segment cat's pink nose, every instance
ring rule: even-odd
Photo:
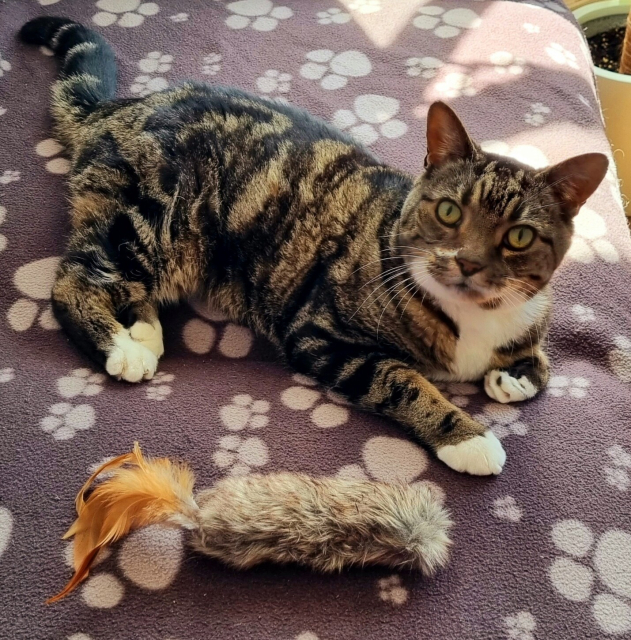
[[[462,274],[466,277],[471,276],[479,272],[484,268],[481,264],[464,259],[458,257],[456,260],[460,268]]]

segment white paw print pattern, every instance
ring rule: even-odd
[[[56,157],[64,151],[64,147],[55,139],[49,138],[38,143],[35,148],[36,154],[41,157],[47,158],[51,158],[46,164],[47,171],[54,174],[65,174],[69,172],[71,167],[71,164],[69,160],[63,157]]]
[[[593,309],[589,307],[580,304],[576,304],[572,306],[572,314],[579,322],[584,323],[591,322],[595,320],[595,313]]]
[[[411,57],[406,60],[407,74],[413,77],[417,77],[419,76],[426,79],[430,79],[435,77],[439,69],[444,66],[444,62],[434,57],[426,56],[421,58],[417,57]]]
[[[292,74],[281,72],[276,69],[271,69],[266,71],[265,71],[263,75],[257,78],[256,85],[259,91],[267,95],[276,94],[285,94],[289,92],[291,88]]]
[[[9,545],[13,528],[13,517],[8,509],[4,507],[0,507],[0,559]]]
[[[94,409],[91,405],[87,404],[72,405],[72,403],[62,402],[54,404],[49,408],[48,415],[43,418],[40,422],[41,428],[46,432],[52,434],[53,438],[57,440],[67,440],[73,438],[77,432],[91,428],[95,422],[95,413]]]
[[[176,14],[168,17],[173,22],[178,23],[188,21],[189,17],[190,17],[188,13],[181,12],[181,13]]]
[[[0,233],[0,254],[6,249],[8,242],[7,237]],[[4,206],[0,205],[0,227],[6,219],[7,210]]]
[[[479,388],[475,385],[471,383],[436,383],[435,386],[442,392],[443,396],[453,404],[459,407],[463,408],[469,405],[470,399],[471,397],[479,392]]]
[[[442,96],[450,98],[457,98],[463,96],[473,96],[478,92],[473,85],[473,78],[465,73],[459,72],[453,72],[446,75],[441,82],[435,85],[436,91]]]
[[[219,353],[228,358],[242,358],[248,355],[254,342],[253,333],[246,327],[227,322],[227,316],[220,311],[210,308],[201,301],[193,301],[190,306],[202,317],[189,320],[185,325],[183,331],[183,338],[185,345],[191,352],[201,355],[208,353],[216,346]]]
[[[590,383],[588,379],[581,377],[569,377],[560,375],[551,377],[548,384],[547,391],[548,395],[555,397],[561,397],[568,396],[577,399],[581,399],[587,396]]]
[[[504,141],[492,140],[488,140],[481,143],[481,146],[484,151],[513,158],[536,169],[544,168],[549,165],[549,161],[547,157],[539,148],[532,145],[518,145],[512,147]]]
[[[496,437],[501,440],[505,437],[512,435],[523,436],[527,434],[529,429],[527,425],[519,420],[521,410],[517,407],[512,405],[495,403],[491,403],[484,406],[483,413],[472,416],[480,423],[490,428]]]
[[[53,315],[50,303],[51,292],[57,267],[59,263],[60,257],[50,257],[31,262],[19,268],[15,273],[13,279],[14,285],[24,297],[20,297],[9,309],[7,313],[7,320],[12,329],[19,332],[28,330],[38,318],[38,324],[41,328],[49,330],[59,329],[59,326]],[[39,305],[43,304],[43,310]]]
[[[321,403],[324,393],[315,387],[316,383],[311,379],[300,374],[296,374],[291,378],[300,386],[292,386],[284,390],[281,394],[281,402],[290,409],[296,411],[311,411],[310,416],[313,423],[322,429],[337,427],[347,422],[349,418],[349,410],[344,399],[329,390],[326,395],[331,402]]]
[[[392,576],[385,578],[379,579],[377,583],[379,596],[382,601],[392,604],[396,607],[401,606],[406,603],[409,597],[409,590],[402,584],[401,577],[397,574],[393,574]]]
[[[619,259],[618,251],[606,237],[607,233],[607,227],[603,217],[588,207],[582,207],[579,213],[574,219],[575,229],[572,243],[567,253],[570,258],[578,262],[589,264],[599,258],[609,263],[617,263]]]
[[[549,107],[541,103],[532,103],[529,110],[524,116],[524,121],[532,126],[540,126],[546,122],[546,117],[551,111]]]
[[[92,20],[97,26],[106,27],[115,24],[128,28],[137,27],[144,23],[145,17],[152,16],[159,12],[159,6],[153,2],[141,2],[141,0],[97,0],[96,7],[101,10],[92,16]]]
[[[504,617],[504,622],[506,629],[506,637],[510,640],[535,640],[536,621],[533,615],[527,611],[520,611],[513,615]]]
[[[359,51],[353,50],[346,51],[336,54],[332,50],[326,49],[309,51],[306,55],[308,62],[301,66],[300,75],[307,79],[320,81],[320,86],[327,90],[335,90],[346,86],[349,78],[368,76],[372,70],[371,62],[365,54]]]
[[[458,36],[462,29],[471,29],[478,28],[482,22],[480,18],[473,10],[466,8],[459,8],[447,10],[439,6],[423,6],[418,9],[419,15],[414,18],[413,23],[415,27],[425,30],[432,30],[437,37],[444,38],[450,38]]]
[[[247,428],[252,429],[259,429],[267,425],[269,421],[267,414],[270,408],[269,402],[265,400],[254,400],[249,394],[238,394],[232,398],[231,403],[220,408],[220,419],[223,425],[228,429],[232,431],[240,431]]]
[[[4,170],[0,177],[0,185],[7,185],[13,182],[19,181],[21,176],[21,172],[14,170]]]
[[[540,26],[532,23],[525,23],[524,22],[523,27],[527,32],[531,34],[535,34],[540,32]]]
[[[222,55],[218,53],[212,53],[204,56],[203,60],[202,73],[206,75],[214,75],[218,74],[221,70],[222,66]]]
[[[512,522],[520,522],[523,516],[523,511],[513,496],[506,496],[495,500],[494,499],[492,512],[495,517],[501,520]]]
[[[353,111],[342,109],[335,112],[332,119],[333,124],[343,130],[347,130],[361,143],[368,145],[375,143],[381,136],[390,139],[399,138],[407,132],[408,127],[404,122],[395,118],[399,111],[400,106],[398,100],[391,97],[373,94],[365,94],[355,98]]]
[[[506,51],[499,51],[492,54],[489,59],[494,66],[495,73],[504,74],[518,75],[523,73],[526,60],[522,57],[518,56]]]
[[[606,451],[609,458],[609,463],[603,470],[606,482],[620,491],[623,492],[627,491],[631,485],[631,454],[627,451],[619,444],[615,444]]]
[[[232,29],[243,29],[249,27],[258,31],[272,31],[278,26],[279,20],[285,20],[293,17],[293,10],[286,6],[275,6],[271,0],[238,0],[240,1],[230,3],[225,7],[234,14],[225,19],[225,24]]]
[[[57,389],[59,394],[63,397],[69,399],[79,396],[89,397],[97,395],[103,390],[103,383],[107,377],[101,373],[96,373],[87,368],[80,368],[74,370],[68,375],[57,380]]]
[[[614,337],[614,343],[617,347],[608,353],[608,357],[609,363],[613,371],[618,378],[624,382],[631,382],[631,340],[624,335]]]
[[[164,401],[172,392],[172,388],[169,383],[173,382],[176,376],[163,371],[157,373],[146,387],[146,397],[151,400],[158,401]]]
[[[597,540],[589,527],[579,520],[570,519],[558,522],[552,529],[552,541],[557,550],[563,554],[555,559],[549,568],[548,575],[555,589],[566,599],[578,603],[590,603],[592,616],[600,628],[608,634],[619,635],[631,631],[631,534],[621,529],[608,529]]]
[[[5,107],[0,107],[0,116],[6,114],[7,110]]]
[[[368,14],[378,12],[382,9],[382,5],[381,0],[352,0],[348,6],[349,10],[362,14]]]
[[[8,72],[12,69],[12,66],[10,62],[5,59],[4,60],[1,54],[0,55],[0,78],[1,78]]]
[[[336,24],[343,24],[349,22],[351,19],[351,15],[343,11],[339,8],[335,7],[317,13],[318,23],[323,25]]]
[[[568,66],[574,69],[578,69],[579,65],[577,64],[576,57],[574,54],[558,43],[551,43],[545,50],[549,57],[559,65]]]
[[[15,379],[15,369],[6,367],[0,369],[0,384],[6,383],[10,382]]]
[[[163,90],[168,87],[168,82],[164,77],[148,75],[149,74],[159,74],[168,72],[171,68],[173,60],[173,56],[156,51],[152,51],[146,55],[146,57],[139,61],[137,65],[140,71],[144,72],[142,75],[135,77],[130,89],[131,93],[143,97],[155,92]]]

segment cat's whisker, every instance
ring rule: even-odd
[[[392,275],[394,273],[402,273],[407,271],[407,265],[398,265],[380,273],[364,284],[359,288],[360,291],[367,286],[376,280]]]
[[[349,319],[349,321],[354,317],[375,293],[383,286],[392,280],[401,276],[401,272],[397,272],[387,278],[373,289],[364,300],[361,304],[351,316]],[[376,299],[372,300],[372,303],[375,303],[383,294],[382,292]]]
[[[388,308],[388,304],[384,304],[384,307],[378,321],[376,335],[377,341],[379,336],[379,330],[380,324],[384,314]],[[403,285],[411,280],[414,281],[414,276],[410,276],[410,277],[406,279],[400,283],[396,283],[393,288],[394,288],[400,284]],[[399,295],[403,289],[400,290],[393,295]]]

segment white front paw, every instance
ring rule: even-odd
[[[500,442],[490,430],[483,435],[478,435],[453,445],[440,446],[436,451],[437,457],[451,468],[457,471],[477,475],[498,475],[502,470],[507,457]]]
[[[159,320],[155,320],[154,322],[150,323],[139,321],[133,324],[130,329],[130,334],[133,339],[152,351],[157,358],[160,358],[164,352],[162,328]]]
[[[138,382],[144,379],[151,379],[157,368],[158,358],[152,351],[132,338],[127,330],[121,330],[113,339],[114,343],[107,356],[105,368],[111,376],[131,382]]]
[[[526,400],[535,396],[537,392],[536,388],[525,375],[517,379],[511,376],[506,371],[492,370],[485,375],[484,384],[485,391],[489,397],[501,403],[517,402]]]

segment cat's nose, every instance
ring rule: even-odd
[[[479,272],[484,268],[481,264],[461,258],[457,258],[456,260],[460,268],[462,274],[466,277],[471,276]]]

